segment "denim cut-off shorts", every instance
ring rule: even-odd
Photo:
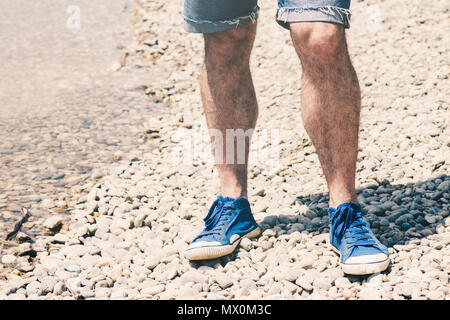
[[[186,31],[194,33],[207,33],[218,32],[236,28],[247,23],[254,22],[257,20],[259,11],[258,0],[184,0],[184,26]],[[276,21],[283,27],[289,30],[289,23],[296,22],[328,22],[342,25],[348,29],[351,15],[349,10],[350,4],[350,0],[278,0],[278,8],[276,16]]]

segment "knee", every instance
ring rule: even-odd
[[[255,30],[251,23],[238,28],[222,32],[213,33],[204,35],[205,45],[205,60],[215,65],[222,65],[230,67],[235,66],[244,66],[249,64],[249,60],[255,36]]]
[[[334,60],[343,54],[342,50],[346,51],[345,32],[343,27],[339,25],[328,23],[293,23],[290,27],[293,44],[301,59],[314,59],[314,61],[318,61],[325,62],[330,59]]]

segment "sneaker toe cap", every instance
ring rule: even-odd
[[[361,264],[376,263],[385,261],[388,257],[386,254],[382,253],[378,253],[376,254],[364,255],[348,257],[344,264]]]
[[[216,241],[194,241],[196,242],[192,242],[188,247],[187,250],[190,250],[205,247],[215,247],[223,245],[220,242]]]

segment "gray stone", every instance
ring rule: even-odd
[[[284,280],[292,282],[297,280],[298,278],[298,273],[296,269],[294,268],[287,267],[283,267],[283,268],[278,269],[275,275],[275,277],[276,281],[280,281]]]
[[[219,275],[215,277],[215,281],[217,282],[222,289],[225,289],[233,285],[233,281],[229,276],[225,275]]]
[[[13,255],[4,255],[1,260],[3,264],[14,264],[16,260],[16,257]]]
[[[411,297],[415,291],[420,291],[420,287],[418,284],[414,283],[405,283],[401,284],[401,293],[406,297],[412,298]]]
[[[81,272],[81,268],[78,265],[74,264],[69,264],[64,267],[64,270],[69,271],[67,272],[79,273]]]
[[[145,267],[150,269],[152,270],[160,263],[160,259],[158,257],[154,256],[150,256],[145,259],[144,264]]]
[[[41,283],[37,281],[32,281],[34,282],[30,282],[26,287],[26,290],[27,296],[33,295],[37,295],[39,296],[42,292]]]
[[[321,277],[314,279],[313,283],[313,287],[322,289],[328,291],[331,287],[331,283],[329,279],[327,278],[326,278]]]
[[[240,247],[245,250],[248,251],[252,248],[252,242],[251,240],[247,238],[243,238],[240,242]]]
[[[59,231],[62,226],[63,222],[63,220],[61,216],[56,216],[56,215],[48,218],[44,221],[43,226],[49,230],[49,231],[54,233]]]
[[[351,283],[349,279],[345,277],[338,277],[340,278],[336,278],[334,282],[336,287],[342,289],[344,289],[350,286]]]
[[[380,300],[382,297],[380,290],[379,290],[375,288],[362,288],[359,294],[360,299],[367,300]]]
[[[53,288],[53,294],[56,296],[60,295],[67,289],[65,283],[61,281],[58,282],[57,281]]]
[[[8,301],[9,300],[25,300],[26,298],[25,294],[21,293],[14,293],[7,296]]]
[[[270,227],[274,227],[276,225],[277,221],[277,217],[275,216],[268,216],[264,217],[264,218],[262,223],[269,225]]]
[[[311,280],[311,282],[306,279],[301,277],[302,278],[298,278],[295,282],[298,286],[302,287],[304,290],[311,291],[313,289],[312,282]]]
[[[76,244],[74,245],[66,246],[62,248],[61,247],[60,253],[61,253],[69,257],[80,257],[89,252],[89,248],[85,247],[87,246],[81,245]]]
[[[141,290],[141,294],[145,296],[153,296],[158,294],[164,291],[165,287],[165,285],[164,284],[161,284],[150,287],[148,287],[146,288]]]
[[[96,287],[94,292],[96,300],[97,299],[106,299],[110,298],[111,293],[112,289],[111,288],[103,287]]]
[[[185,284],[189,282],[199,283],[203,283],[208,282],[208,276],[205,275],[199,272],[194,270],[191,270],[181,275],[181,284]]]
[[[315,262],[317,261],[318,257],[316,253],[312,252],[308,253],[301,257],[303,258],[298,262],[298,268],[308,269],[312,268]]]

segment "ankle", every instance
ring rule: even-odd
[[[237,168],[233,167],[230,171],[230,168],[224,166],[219,169],[221,195],[224,197],[228,197],[236,199],[242,197],[247,198],[247,176],[246,165],[241,168]]]
[[[221,193],[222,197],[229,197],[235,199],[237,199],[241,197],[248,199],[247,191],[242,189],[224,188],[222,188],[222,192]]]
[[[333,208],[337,208],[340,204],[352,202],[354,203],[358,203],[358,201],[356,195],[355,196],[351,196],[335,197],[331,197],[330,195],[329,206],[329,207]]]

